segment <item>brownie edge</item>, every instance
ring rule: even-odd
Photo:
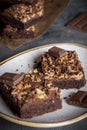
[[[30,27],[23,30],[19,30],[18,28],[10,26],[11,25],[6,25],[3,29],[1,33],[1,34],[3,38],[16,39],[23,39],[30,38],[34,38],[36,33],[36,26],[34,25],[30,26]]]
[[[58,81],[54,80],[53,83],[55,86],[62,86],[59,88],[64,89],[74,88],[79,89],[85,85],[86,83],[85,76],[83,76],[83,78],[79,80],[69,79],[71,80],[66,80],[66,79]]]

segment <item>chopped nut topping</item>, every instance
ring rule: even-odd
[[[40,99],[45,99],[47,96],[44,91],[40,90],[41,89],[36,89],[36,97]]]
[[[43,3],[42,5],[39,1],[38,4],[36,4],[32,6],[31,5],[19,4],[14,5],[5,10],[3,14],[4,15],[8,16],[12,18],[12,17],[19,21],[22,21],[20,22],[25,23],[32,20],[32,19],[37,18],[43,16],[44,10]]]
[[[78,56],[75,51],[67,51],[66,55],[60,58],[55,58],[49,55],[47,52],[43,54],[41,60],[42,58],[41,64],[42,62],[42,69],[45,75],[45,79],[47,80],[48,78],[48,80],[51,79],[49,80],[55,79],[59,80],[64,79],[68,79],[73,78],[77,80],[77,79],[81,79],[83,76],[82,70],[83,70],[81,66],[81,62],[78,60]]]

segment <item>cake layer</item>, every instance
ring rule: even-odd
[[[36,31],[36,27],[37,26],[33,25],[23,30],[21,30],[15,27],[9,26],[11,25],[6,25],[3,29],[1,33],[2,37],[7,38],[14,39],[18,39],[31,38],[35,36]]]
[[[83,78],[78,80],[72,79],[67,79],[69,80],[65,79],[57,80],[56,79],[50,80],[49,79],[45,80],[45,84],[48,86],[52,84],[52,85],[57,86],[61,89],[68,89],[75,88],[79,89],[84,86],[86,82],[85,81],[85,77],[83,77]]]

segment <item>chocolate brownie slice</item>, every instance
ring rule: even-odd
[[[79,15],[68,23],[67,26],[74,29],[78,29],[84,31],[86,31],[87,33],[87,12],[86,12],[79,14]]]
[[[45,76],[45,81],[46,85],[48,84],[52,84],[53,82],[53,85],[57,86],[64,89],[65,87],[65,89],[72,88],[76,88],[78,89],[85,85],[86,82],[83,69],[81,63],[81,62],[78,57],[77,53],[74,51],[65,51],[64,49],[56,48],[58,47],[54,47],[50,49],[46,53],[42,54],[41,59],[42,70]]]
[[[4,24],[9,24],[13,27],[15,27],[23,29],[27,28],[32,25],[39,21],[43,18],[44,12],[44,7],[42,3],[40,2],[36,3],[36,4],[32,6],[33,5],[18,4],[12,6],[4,10],[4,12],[2,14],[2,22],[6,23]]]
[[[77,91],[79,92],[75,93],[67,100],[68,104],[77,106],[87,108],[87,92],[85,91]]]
[[[23,118],[29,118],[40,115],[46,113],[51,112],[55,110],[63,108],[62,107],[62,101],[60,93],[60,89],[57,87],[51,86],[53,87],[48,87],[44,85],[44,78],[43,74],[39,72],[39,71],[35,69],[36,70],[30,71],[28,72],[30,73],[25,74],[24,79],[17,84],[11,87],[6,84],[2,82],[0,84],[0,92],[3,97],[7,103],[10,107],[12,111],[20,117]]]
[[[2,37],[7,38],[14,39],[18,39],[31,38],[35,36],[36,32],[36,25],[33,25],[23,30],[21,30],[15,27],[13,27],[10,25],[5,25],[2,30],[1,35]]]

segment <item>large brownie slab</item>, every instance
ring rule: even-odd
[[[11,87],[2,82],[0,84],[0,92],[5,101],[8,104],[12,111],[20,117],[23,118],[31,118],[31,117],[40,115],[46,113],[51,112],[55,110],[63,108],[62,107],[62,101],[60,93],[60,89],[57,87],[51,86],[53,87],[48,87],[44,85],[44,77],[42,73],[38,72],[38,70],[34,69],[36,70],[30,71],[28,72],[30,73],[25,74],[24,79],[14,86]]]
[[[44,14],[44,5],[40,2],[36,3],[36,4],[32,6],[32,5],[19,4],[13,5],[10,7],[4,10],[4,12],[2,14],[2,22],[4,22],[6,24],[10,24],[11,26],[23,29],[27,28],[32,25],[36,23],[42,19]]]
[[[45,84],[47,85],[52,84],[61,88],[66,88],[64,89],[72,88],[76,88],[78,89],[85,85],[86,82],[83,69],[81,63],[81,62],[78,57],[77,53],[74,51],[65,51],[64,49],[60,49],[56,47],[52,47],[54,48],[49,49],[47,53],[46,51],[43,55],[42,53],[41,60],[42,70],[45,76]],[[54,53],[55,51],[56,48],[56,53]],[[50,52],[52,53],[49,53]]]
[[[77,29],[82,31],[86,31],[87,33],[87,12],[86,12],[79,14],[79,15],[68,23],[67,26],[73,29]]]

